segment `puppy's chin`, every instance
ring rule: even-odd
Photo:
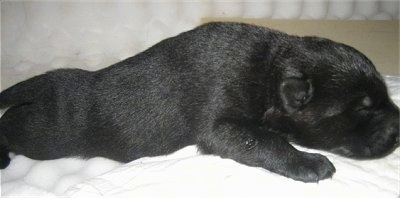
[[[365,145],[364,152],[360,153],[360,154],[355,156],[355,157],[359,156],[359,158],[378,158],[383,157],[389,154],[399,147],[400,144],[399,139],[400,135],[399,128],[399,124],[398,117],[394,116],[393,118],[386,118],[384,122],[379,123],[385,123],[377,126],[381,126],[376,129],[377,130],[372,130],[372,134],[367,138],[364,144]]]
[[[346,157],[356,159],[375,159],[384,157],[388,155],[398,148],[399,146],[398,137],[396,142],[396,140],[388,140],[392,142],[388,142],[387,138],[385,137],[380,137],[380,139],[376,139],[369,141],[374,143],[369,144],[367,142],[365,145],[361,145],[343,146],[337,147],[329,150],[330,152]]]
[[[345,133],[334,134],[335,131],[333,127],[326,127],[314,133],[319,135],[312,136],[307,139],[301,137],[297,142],[298,144],[309,147],[324,150],[346,157],[356,159],[375,159],[384,157],[388,155],[398,148],[400,145],[399,137],[400,137],[398,117],[379,117],[385,119],[381,120],[370,121],[370,123],[363,123],[355,126],[363,126],[347,129],[345,127],[348,125],[336,125],[338,129],[345,128]]]

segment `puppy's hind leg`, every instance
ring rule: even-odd
[[[34,99],[37,94],[40,93],[40,89],[45,90],[44,86],[47,79],[45,73],[44,75],[40,75],[24,81],[19,83],[4,90],[0,94],[0,109],[4,109],[9,108],[3,116],[1,116],[0,123],[0,169],[4,169],[9,165],[10,161],[9,152],[10,150],[9,143],[6,137],[7,128],[6,126],[10,124],[8,118],[11,116],[5,116],[9,110],[15,106],[19,106],[26,103],[31,103]],[[15,126],[21,125],[20,123]]]
[[[6,137],[2,134],[1,135],[1,130],[0,133],[0,169],[4,169],[5,168],[10,164],[10,161],[8,145]]]

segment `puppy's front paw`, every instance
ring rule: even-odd
[[[295,180],[306,182],[317,182],[320,180],[332,177],[336,170],[332,163],[325,156],[318,154],[302,153],[297,157],[296,157],[291,161],[289,163],[286,170],[284,170],[283,174]]]

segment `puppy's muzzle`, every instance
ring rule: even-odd
[[[387,118],[383,125],[381,125],[380,129],[373,134],[370,138],[370,145],[368,149],[370,153],[371,157],[381,157],[386,155],[391,152],[395,149],[400,145],[400,142],[399,137],[400,139],[399,121],[397,116]]]
[[[393,141],[395,147],[398,147],[400,143],[399,140],[400,134],[399,125],[399,121],[397,119],[393,119],[393,121],[388,123],[386,127],[384,128],[386,129],[385,133],[387,134],[389,141]]]

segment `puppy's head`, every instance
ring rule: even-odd
[[[266,116],[271,118],[271,122],[267,121],[272,126],[287,134],[291,141],[308,147],[326,150],[349,157],[358,158],[375,158],[384,156],[394,150],[399,144],[399,110],[389,98],[386,86],[382,78],[373,65],[363,54],[351,47],[325,39],[313,37],[302,37],[296,44],[285,50],[276,61],[276,65],[280,69],[282,74],[278,90],[279,94],[278,98],[279,104],[271,110],[267,111]]]

